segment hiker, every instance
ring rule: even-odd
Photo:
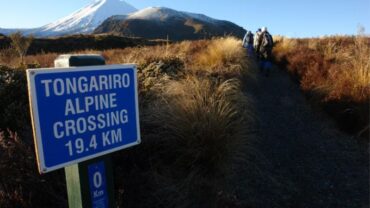
[[[254,35],[250,32],[252,31],[247,31],[247,32],[244,37],[243,40],[243,47],[247,49],[247,54],[249,57],[253,57],[254,51],[253,45],[254,41],[254,37],[253,37]]]
[[[270,33],[268,32],[267,27],[263,27],[261,31],[259,50],[261,60],[260,61],[260,65],[262,72],[265,72],[265,75],[268,76],[270,71],[272,67],[272,53],[273,43],[273,39]]]
[[[261,28],[258,28],[258,29],[255,34],[254,43],[254,45],[255,53],[258,60],[260,57],[260,49],[261,41],[261,37],[262,31],[261,33]]]

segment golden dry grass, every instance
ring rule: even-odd
[[[246,60],[243,48],[238,46],[242,45],[240,41],[234,38],[223,38],[221,39],[216,39],[212,40],[210,44],[206,47],[204,51],[200,52],[196,57],[194,61],[197,62],[194,64],[200,68],[207,68],[211,69],[226,68],[234,67],[234,64],[239,63],[244,60]],[[239,64],[237,67],[241,67]]]
[[[109,57],[121,57],[122,61],[139,63],[139,77],[143,94],[141,101],[146,100],[142,109],[142,122],[152,127],[144,134],[148,137],[147,144],[151,150],[150,160],[152,168],[149,173],[160,188],[153,193],[164,205],[172,207],[192,207],[202,205],[213,207],[219,199],[218,191],[226,189],[227,182],[235,172],[234,165],[244,160],[253,120],[252,110],[248,100],[241,90],[241,79],[250,66],[245,61],[245,53],[239,41],[233,38],[225,38],[208,41],[187,41],[167,46],[148,47],[125,49],[121,51],[108,51],[117,55],[113,56],[104,52],[110,63],[116,62]]]
[[[212,207],[217,200],[217,191],[223,190],[234,171],[233,166],[245,160],[250,128],[253,118],[247,97],[242,93],[240,81],[236,79],[218,82],[205,78],[199,78],[192,76],[188,76],[178,81],[174,80],[170,81],[161,89],[162,93],[160,99],[153,103],[144,118],[157,127],[155,144],[162,147],[156,153],[161,167],[156,174],[157,180],[161,181],[162,187],[162,194],[171,195],[173,207],[191,207],[191,203],[200,200]],[[207,188],[207,193],[202,189]]]
[[[131,63],[142,64],[148,63],[156,60],[169,58],[178,58],[184,62],[185,66],[188,70],[192,70],[198,73],[202,72],[207,74],[214,73],[234,75],[242,75],[243,69],[249,64],[245,58],[245,53],[239,40],[233,37],[225,37],[211,40],[185,41],[179,43],[154,46],[135,47],[122,49],[115,49],[100,51],[91,50],[77,51],[73,53],[81,54],[96,53],[101,54],[105,57],[107,64]],[[55,53],[44,53],[25,57],[25,62],[28,64],[38,64],[42,67],[52,67],[54,59],[59,55]],[[0,51],[0,64],[9,66],[14,68],[19,62],[19,57],[18,59],[10,49]]]
[[[118,161],[125,157],[136,159],[127,159],[124,163],[116,162],[116,169],[128,166],[133,168],[126,171],[128,176],[120,183],[116,183],[117,189],[123,189],[135,190],[138,184],[131,185],[130,181],[140,181],[141,192],[128,196],[133,199],[138,195],[145,196],[147,200],[128,202],[137,205],[156,207],[163,205],[175,207],[191,207],[203,205],[213,207],[218,203],[220,189],[226,194],[227,181],[235,174],[235,164],[245,162],[245,153],[249,151],[247,143],[250,138],[251,125],[254,121],[249,101],[242,91],[241,80],[248,72],[251,67],[245,58],[245,52],[241,46],[241,41],[231,37],[219,39],[194,41],[187,41],[159,46],[129,48],[100,51],[85,50],[75,53],[100,53],[106,58],[107,64],[134,63],[138,64],[139,93],[143,144],[130,152],[120,155]],[[28,64],[37,64],[43,67],[52,67],[54,58],[59,54],[51,53],[24,57]],[[3,58],[1,64],[10,65],[17,62],[9,58]],[[14,183],[9,183],[9,190],[18,190]],[[28,195],[20,195],[20,200],[29,200]],[[11,99],[3,105],[14,105]],[[26,99],[21,99],[16,102],[28,103]],[[7,199],[0,195],[0,202]],[[24,121],[24,125],[28,125],[29,121]],[[18,183],[24,183],[23,179]]]
[[[325,57],[329,57],[339,64],[334,68],[329,71],[329,81],[318,87],[319,89],[323,89],[329,95],[328,99],[339,99],[343,97],[352,99],[355,101],[364,101],[370,99],[370,45],[366,41],[365,37],[358,36],[354,41],[354,43],[349,49],[345,50],[335,49],[336,45],[329,45],[330,49],[325,53]]]
[[[313,91],[324,96],[324,100],[329,101],[342,100],[358,102],[367,102],[370,98],[370,43],[369,38],[363,35],[359,35],[355,37],[343,37],[337,36],[318,39],[297,39],[281,38],[274,49],[274,53],[278,62],[287,62],[288,70],[297,75],[301,81],[301,85],[304,90]]]

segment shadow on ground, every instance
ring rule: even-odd
[[[263,162],[256,160],[259,171],[253,171],[252,167],[240,176],[240,197],[242,207],[365,207],[369,207],[369,156],[367,148],[359,144],[349,136],[339,131],[333,123],[325,115],[313,110],[306,101],[297,84],[292,81],[286,72],[275,67],[267,77],[258,72],[255,78],[248,78],[245,82],[245,93],[254,100],[254,106],[258,123],[257,141],[255,147],[264,158]]]

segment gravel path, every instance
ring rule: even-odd
[[[362,208],[369,207],[369,156],[367,148],[359,144],[349,136],[339,131],[331,121],[324,115],[312,109],[305,99],[297,84],[293,82],[286,72],[275,68],[268,78],[258,73],[255,80],[246,80],[245,92],[254,100],[254,106],[259,125],[257,136],[258,140],[257,149],[266,159],[267,163],[263,167],[263,172],[271,174],[271,181],[275,181],[277,185],[266,188],[267,182],[256,182],[254,188],[251,185],[252,196],[262,196],[256,199],[256,203],[252,202],[248,207],[260,207],[265,203],[266,207],[329,207],[344,208],[351,207]],[[260,180],[260,178],[255,178],[248,181]]]

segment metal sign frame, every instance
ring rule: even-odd
[[[138,91],[137,70],[136,65],[132,64],[125,64],[121,65],[108,65],[94,66],[80,67],[58,68],[27,69],[28,92],[29,94],[30,107],[32,124],[36,154],[38,167],[40,173],[45,173],[85,161],[101,156],[124,149],[137,145],[141,143],[140,126],[139,119],[138,96]],[[110,149],[97,153],[63,163],[55,166],[47,167],[45,163],[45,158],[42,141],[43,140],[41,131],[42,131],[40,124],[39,111],[36,88],[35,77],[38,74],[54,74],[59,73],[78,72],[104,70],[116,70],[128,69],[127,70],[134,69],[134,81],[136,112],[136,129],[137,139],[135,142],[124,145]]]

